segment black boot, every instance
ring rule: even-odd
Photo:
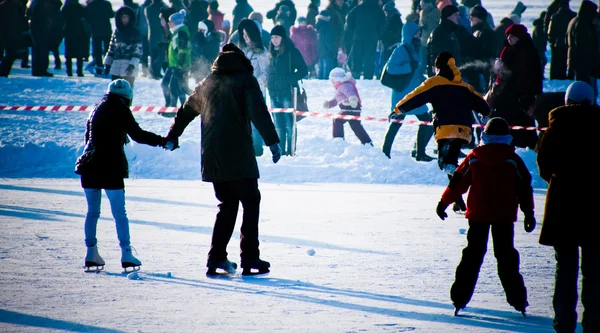
[[[65,62],[66,68],[66,72],[69,77],[73,76],[72,67],[72,60],[71,58],[67,58]]]
[[[217,260],[217,261],[209,259],[207,263],[207,267],[208,269],[206,275],[211,276],[229,274],[233,274],[237,268],[237,264],[228,260],[226,257],[225,259],[221,260]],[[217,271],[217,269],[223,270],[224,272]]]
[[[77,67],[77,76],[80,77],[84,77],[83,70],[83,59],[78,57],[76,65]]]
[[[390,123],[389,127],[385,135],[384,142],[382,148],[383,153],[389,158],[391,159],[391,150],[393,142],[397,133],[402,125],[402,123]]]
[[[434,131],[433,127],[428,125],[419,125],[417,133],[416,146],[415,156],[414,156],[417,161],[429,162],[435,160],[435,158],[427,155],[425,152],[427,144],[433,135]]]

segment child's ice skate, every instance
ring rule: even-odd
[[[105,261],[101,257],[98,252],[97,245],[87,247],[87,252],[85,258],[85,264],[84,266],[85,272],[98,272],[103,270],[105,265]]]
[[[132,251],[132,246],[122,247],[122,254],[121,261],[123,270],[124,269],[123,273],[128,273],[132,272],[139,271],[142,264],[140,260],[133,256]]]

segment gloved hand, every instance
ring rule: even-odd
[[[348,100],[349,100],[349,103],[352,108],[356,108],[358,105],[358,97],[354,96],[350,96]]]
[[[135,70],[135,66],[132,64],[128,65],[128,66],[126,70],[126,75],[129,76],[133,76]]]
[[[445,220],[448,216],[446,212],[445,211],[447,207],[447,205],[443,204],[444,203],[440,200],[436,208],[436,212],[438,216],[439,216],[441,220]]]
[[[165,137],[163,143],[161,146],[166,150],[172,151],[178,148],[179,148],[178,141],[178,140],[179,139],[175,138]]]
[[[524,222],[524,228],[526,232],[530,233],[535,229],[536,225],[536,220],[534,215],[533,212],[529,213],[530,214],[525,215]]]
[[[391,112],[389,116],[388,117],[388,122],[392,122],[390,121],[398,119],[397,117],[400,117],[398,116],[400,115],[394,112]]]
[[[329,105],[329,101],[325,100],[327,101],[324,101],[322,105],[324,109],[328,109],[330,108]]]
[[[110,73],[111,65],[105,65],[103,75],[106,77],[108,77]]]
[[[273,163],[275,163],[275,164],[280,160],[281,156],[281,149],[278,143],[276,143],[269,146],[270,151],[271,149]]]

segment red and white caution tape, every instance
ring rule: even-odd
[[[308,117],[317,117],[331,119],[356,120],[366,121],[393,122],[407,124],[432,125],[432,122],[422,121],[409,119],[399,120],[396,119],[388,120],[388,118],[345,115],[333,113],[309,112],[305,111],[295,111],[297,115]],[[71,111],[88,112],[93,110],[95,106],[8,106],[0,105],[0,111]],[[178,108],[174,107],[135,106],[130,108],[134,112],[143,112],[172,113],[177,112]],[[540,128],[532,126],[510,126],[511,129],[520,130],[545,130],[548,128]],[[294,108],[273,108],[268,110],[273,113],[293,113]],[[475,124],[471,126],[476,128],[485,126],[479,124]]]

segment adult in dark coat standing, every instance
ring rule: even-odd
[[[233,34],[238,28],[239,24],[241,20],[247,18],[254,10],[247,0],[236,0],[236,5],[233,10],[232,14],[233,18],[233,21],[229,35]]]
[[[161,0],[153,0],[152,4],[145,9],[148,28],[149,30],[148,36],[150,52],[150,73],[153,79],[158,79],[162,78],[161,69],[165,61],[166,53],[166,49],[163,44],[167,38],[165,38],[165,29],[162,25],[160,15],[162,11],[169,7]]]
[[[13,64],[17,56],[17,52],[23,45],[22,40],[21,29],[19,29],[21,19],[18,14],[22,12],[20,0],[4,0],[0,2],[0,43],[3,44],[6,54],[0,63],[0,76],[8,77]]]
[[[339,51],[342,47],[342,40],[343,38],[345,21],[346,17],[342,15],[341,7],[343,3],[343,0],[330,0],[329,4],[326,9],[330,16],[330,20],[333,34],[333,37],[336,42],[336,46]]]
[[[198,23],[204,20],[208,19],[208,1],[204,0],[192,0],[188,6],[186,10],[186,14],[185,23],[187,25],[190,32],[192,34],[198,30]]]
[[[352,74],[355,79],[360,79],[362,73],[364,79],[370,80],[373,79],[375,67],[375,59],[377,43],[383,33],[385,26],[385,15],[377,0],[363,0],[360,4],[352,9],[347,15],[344,36],[345,44],[349,45],[348,61]]]
[[[383,7],[385,18],[385,27],[381,37],[381,41],[383,48],[382,63],[386,63],[394,50],[402,41],[402,33],[403,23],[401,18],[401,14],[395,6],[394,1],[388,1]]]
[[[258,186],[259,172],[252,141],[251,124],[255,125],[273,154],[273,162],[277,163],[280,157],[279,140],[273,124],[251,64],[242,51],[233,44],[226,44],[213,65],[212,73],[198,85],[193,93],[178,110],[167,137],[173,149],[177,147],[177,140],[191,121],[199,115],[201,119],[202,169],[202,180],[213,183],[216,197],[220,202],[207,261],[208,275],[215,274],[217,269],[223,269],[232,274],[238,266],[228,260],[226,248],[233,232],[240,202],[244,210],[241,231],[241,265],[245,273],[250,273],[253,268],[266,273],[271,264],[260,259],[258,226],[261,195]]]
[[[576,81],[569,86],[565,95],[566,104],[551,111],[549,115],[549,125],[540,141],[537,159],[540,175],[548,184],[543,222],[539,240],[540,244],[554,247],[556,263],[555,286],[553,304],[555,314],[553,325],[556,332],[575,332],[577,324],[577,315],[579,268],[583,277],[581,300],[585,311],[581,322],[584,332],[600,332],[600,266],[598,262],[600,257],[599,232],[597,207],[598,203],[597,196],[588,191],[600,187],[600,177],[594,176],[597,171],[595,163],[577,163],[566,156],[585,156],[597,149],[597,137],[596,126],[600,121],[600,109],[596,106],[592,88],[586,82]]]
[[[85,149],[76,162],[75,173],[81,175],[81,185],[84,190],[88,207],[84,226],[87,251],[85,259],[85,267],[89,269],[93,267],[99,268],[104,266],[104,261],[98,253],[96,233],[96,228],[100,213],[102,193],[103,188],[109,200],[112,213],[116,223],[116,230],[122,252],[121,261],[122,267],[126,269],[131,267],[139,269],[142,262],[133,256],[130,243],[129,223],[125,208],[125,192],[124,178],[128,178],[129,174],[128,162],[123,146],[129,142],[128,136],[138,143],[164,147],[166,142],[165,138],[142,129],[136,121],[129,107],[133,96],[133,91],[127,81],[120,79],[111,82],[105,95],[100,102],[91,113],[86,123],[85,142]]]
[[[278,25],[271,30],[271,43],[269,49],[271,58],[267,83],[272,108],[293,108],[293,88],[299,89],[298,82],[308,74],[307,66],[300,52],[287,35],[284,26]],[[293,142],[293,113],[274,113],[273,116],[277,132],[281,141],[280,145],[284,155],[289,155],[293,154],[292,142]]]
[[[76,72],[78,77],[83,77],[83,60],[89,57],[89,51],[90,37],[85,27],[86,22],[85,17],[85,9],[79,2],[79,0],[67,0],[61,10],[61,14],[65,23],[64,27],[65,45],[66,71],[68,76],[73,76],[72,63],[72,59],[76,58]]]
[[[539,55],[525,26],[518,24],[513,24],[506,30],[507,42],[500,56],[501,69],[497,79],[498,86],[493,89],[495,95],[493,107],[496,111],[496,116],[502,117],[512,126],[522,126],[535,127],[533,108],[537,95],[541,94],[543,89],[543,75]],[[534,149],[537,142],[537,134],[535,130],[512,129],[510,134],[514,137],[512,144],[517,147]]]
[[[50,27],[50,20],[52,9],[52,5],[51,0],[32,0],[27,10],[27,15],[30,21],[30,26],[31,36],[33,44],[32,49],[32,76],[50,77],[54,75],[48,72],[50,43],[50,35],[49,31]]]
[[[310,0],[310,4],[308,5],[306,18],[307,22],[307,24],[313,26],[313,28],[316,24],[316,18],[319,13],[320,0]]]
[[[86,19],[89,23],[91,28],[92,44],[92,51],[93,63],[96,68],[92,71],[96,74],[101,74],[103,69],[103,55],[107,52],[112,34],[112,30],[111,19],[115,17],[115,13],[110,2],[106,0],[91,0],[85,8],[86,10]]]
[[[280,1],[276,3],[275,7],[267,12],[266,14],[266,18],[272,20],[274,25],[277,25],[277,17],[280,11],[280,7],[283,6],[287,6],[290,13],[289,21],[291,22],[290,27],[296,21],[297,15],[297,11],[294,2],[291,0],[280,0]]]
[[[577,14],[569,8],[569,0],[560,0],[558,11],[548,20],[547,33],[551,52],[550,69],[550,80],[563,80],[567,79],[567,54],[568,50],[567,43],[567,30],[570,22]],[[546,12],[546,16],[550,15]]]
[[[473,29],[473,35],[477,40],[481,48],[479,54],[479,59],[487,64],[491,65],[494,59],[499,56],[500,51],[497,47],[496,36],[493,30],[487,21],[488,13],[484,7],[477,5],[471,8],[470,15],[471,24]],[[490,80],[490,67],[487,67],[481,71],[481,69],[477,70],[478,75],[483,75],[483,85],[477,83],[479,82],[470,82],[478,92],[483,93],[488,90],[488,84]]]
[[[427,42],[427,61],[426,63],[428,76],[434,76],[435,64],[435,60],[440,53],[447,52],[455,55],[456,63],[459,67],[462,63],[461,50],[459,41],[455,33],[459,29],[458,20],[459,11],[453,4],[445,7],[440,14],[440,23],[432,32]]]
[[[594,90],[596,98],[598,95],[596,78],[600,77],[600,58],[598,40],[597,24],[598,20],[597,5],[589,0],[583,0],[577,15],[570,23],[567,30],[568,56],[568,72],[573,74],[574,80],[588,82]]]
[[[60,54],[59,47],[62,42],[64,38],[64,22],[61,15],[60,10],[63,5],[62,0],[50,0],[50,4],[51,12],[49,19],[49,48],[54,57],[54,61],[55,65],[54,69],[59,71],[62,67],[62,63],[60,58]]]

